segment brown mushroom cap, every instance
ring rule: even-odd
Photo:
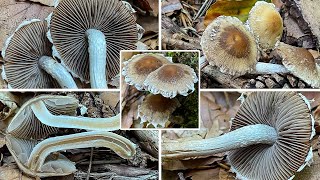
[[[229,161],[233,169],[240,178],[249,179],[254,179],[258,180],[263,179],[289,179],[309,161],[307,158],[311,147],[310,139],[313,137],[313,119],[307,104],[306,103],[304,97],[294,92],[253,92],[247,97],[237,113],[232,123],[231,131],[248,125],[261,124],[265,124],[272,127],[277,131],[278,135],[276,142],[272,145],[261,144],[253,145],[235,150],[230,151],[228,155]]]
[[[72,72],[83,80],[89,81],[89,65],[88,42],[86,39],[85,32],[89,29],[96,29],[101,31],[106,37],[107,54],[107,67],[108,80],[110,80],[118,74],[120,69],[119,58],[120,50],[125,50],[136,49],[135,43],[137,42],[137,31],[135,19],[133,16],[121,1],[117,0],[62,0],[53,13],[50,26],[51,26],[51,34],[53,42],[61,57],[63,62]]]
[[[161,55],[156,54],[152,54],[146,53],[148,54],[141,54],[133,56],[130,60],[124,62],[124,66],[122,71],[122,75],[125,76],[125,80],[129,85],[133,85],[134,86],[139,90],[143,90],[145,87],[143,83],[149,74],[159,68],[164,64],[171,63],[168,59]]]
[[[165,97],[173,98],[178,94],[180,94],[186,96],[189,94],[189,91],[193,92],[194,90],[194,85],[198,80],[197,76],[193,69],[187,65],[175,63],[171,63],[173,64],[165,64],[156,70],[149,74],[144,83],[144,84],[151,93],[156,94],[160,94]]]
[[[42,70],[38,64],[39,59],[43,56],[51,56],[51,49],[52,45],[46,37],[47,27],[46,22],[38,20],[31,20],[23,23],[9,39],[6,48],[3,52],[4,56],[4,67],[6,78],[8,82],[10,87],[15,88],[22,88],[26,89],[33,88],[50,88],[58,86],[57,82],[47,73],[43,70]]]
[[[275,8],[275,6],[273,3],[269,3],[262,1],[257,1],[255,5],[251,10],[249,14],[248,21],[250,28],[252,31],[254,36],[258,42],[259,45],[263,50],[272,49],[274,48],[277,42],[279,42],[283,32],[283,22],[282,18],[279,13]]]
[[[277,52],[282,58],[282,64],[294,75],[298,77],[307,83],[314,87],[320,87],[320,73],[319,75],[320,70],[319,66],[316,63],[314,58],[310,52],[307,49],[296,47],[280,42],[279,46],[276,48]]]
[[[225,72],[234,75],[241,75],[249,72],[254,69],[258,59],[258,51],[257,46],[255,40],[253,36],[246,28],[239,19],[235,17],[225,16],[218,16],[212,23],[208,25],[201,38],[201,46],[204,54],[209,64],[214,66],[218,66],[222,72]]]
[[[149,122],[151,124],[155,127],[165,127],[165,123],[169,120],[169,118],[176,108],[178,108],[180,105],[179,101],[175,98],[172,99],[166,98],[161,95],[158,95],[148,94],[142,103],[138,108],[138,115],[141,119],[141,123],[145,122]]]

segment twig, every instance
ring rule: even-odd
[[[90,161],[87,174],[86,180],[89,180],[90,176],[91,166],[92,166],[93,152],[93,147],[91,147],[90,159],[89,163]]]
[[[217,1],[215,0],[206,0],[201,7],[196,15],[193,19],[194,20],[195,20],[199,17],[203,15],[209,8],[211,5],[212,4]]]

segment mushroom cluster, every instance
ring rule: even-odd
[[[198,80],[196,73],[192,68],[184,64],[177,63],[173,63],[161,54],[144,53],[142,54],[134,55],[132,58],[125,62],[122,70],[122,74],[126,83],[133,86],[140,91],[148,91],[152,94],[147,95],[142,103],[138,108],[138,116],[141,120],[140,123],[147,122],[155,127],[164,127],[170,116],[180,104],[176,97],[178,94],[186,96],[195,90],[194,85]]]
[[[250,11],[247,26],[241,22],[238,18],[227,16],[220,16],[214,20],[211,24],[208,25],[201,38],[201,47],[206,58],[210,65],[219,67],[221,71],[233,75],[241,75],[254,72],[263,73],[286,72],[285,67],[274,65],[270,66],[266,63],[261,64],[257,62],[259,58],[259,49],[261,52],[274,49],[279,42],[283,31],[283,22],[281,16],[272,3],[267,3],[263,1],[258,1]],[[257,69],[256,66],[260,66]]]
[[[301,94],[294,92],[272,92],[253,92],[248,95],[241,104],[240,108],[232,121],[230,132],[215,138],[202,139],[182,141],[183,140],[169,140],[162,143],[162,157],[165,159],[187,159],[201,157],[205,157],[226,151],[228,160],[231,166],[231,170],[236,173],[239,179],[292,179],[297,171],[301,171],[312,159],[312,151],[311,140],[315,134],[314,121],[311,111],[309,101]]]
[[[7,128],[6,141],[7,147],[17,163],[19,168],[25,173],[34,177],[62,176],[70,174],[77,170],[74,163],[58,152],[64,150],[76,148],[97,147],[108,147],[121,157],[127,159],[131,158],[135,153],[135,144],[123,137],[107,131],[119,130],[119,115],[108,118],[99,118],[77,117],[74,116],[79,105],[78,100],[72,97],[51,95],[43,95],[34,98],[28,101],[24,104],[13,118]],[[49,137],[57,132],[59,128],[74,128],[90,130],[92,131],[54,137]]]
[[[138,39],[137,24],[128,3],[117,0],[62,0],[56,6],[53,12],[47,19],[48,22],[37,20],[32,20],[24,22],[19,26],[12,36],[7,39],[2,55],[4,59],[3,72],[3,79],[7,80],[9,88],[52,88],[56,87],[77,89],[74,77],[86,83],[90,82],[91,88],[108,88],[108,83],[112,85],[112,80],[116,78],[120,70],[119,54],[121,49],[136,49],[136,44]]]
[[[254,74],[291,73],[312,86],[313,87],[320,88],[319,79],[318,66],[315,62],[315,60],[310,52],[306,49],[292,46],[280,42],[283,31],[283,20],[273,3],[269,3],[262,1],[257,1],[251,10],[247,21],[244,25],[237,17],[223,16],[217,17],[212,23],[208,25],[201,38],[201,45],[205,58],[210,65],[218,67],[221,72],[233,75],[241,76],[247,73]],[[270,53],[272,51],[272,55],[276,54],[280,56],[283,65],[270,63],[258,62],[260,57]]]

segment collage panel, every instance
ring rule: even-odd
[[[304,179],[318,179],[318,165],[320,157],[318,153],[319,115],[320,92],[312,91],[305,91],[301,92],[291,91],[226,91],[222,92],[216,91],[200,91],[201,103],[201,126],[199,131],[183,130],[162,130],[161,139],[162,179],[170,180],[173,179],[257,179],[293,179],[297,180]]]
[[[121,124],[121,128],[127,129],[132,128],[199,128],[199,85],[198,81],[199,75],[199,51],[121,51],[121,70],[122,74],[121,81],[121,111],[122,115]]]
[[[128,131],[120,130],[120,113],[119,91],[106,91],[102,92],[92,91],[55,91],[43,92],[39,91],[35,92],[27,91],[21,92],[17,91],[13,92],[8,92],[2,91],[0,94],[0,160],[1,164],[0,169],[0,179],[104,179],[130,179],[134,177],[138,179],[158,179],[158,163],[159,131],[142,131],[136,130]]]
[[[176,0],[162,1],[161,7],[162,11],[161,22],[161,46],[163,50],[190,49],[197,49],[201,51],[201,80],[200,87],[204,89],[224,88],[243,89],[288,89],[319,88],[319,43],[320,33],[319,29],[320,17],[319,11],[320,7],[319,2],[312,1],[286,0],[261,1],[253,0],[244,1],[230,0],[221,0],[217,1],[211,0],[202,1]]]
[[[91,88],[96,89],[119,89],[120,65],[119,59],[121,50],[155,50],[159,49],[158,43],[159,23],[158,11],[159,7],[158,1],[154,2],[135,3],[134,1],[106,0],[50,0],[35,2],[29,1],[1,0],[0,5],[0,14],[2,18],[0,26],[1,76],[0,81],[2,89],[48,89],[52,88],[73,89]]]

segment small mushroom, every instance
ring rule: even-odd
[[[165,64],[159,68],[148,75],[144,83],[148,90],[149,91],[153,94],[160,94],[165,97],[169,98],[173,98],[178,94],[180,94],[186,97],[189,93],[194,91],[194,83],[198,82],[198,79],[196,74],[192,68],[184,64],[172,63],[170,64]]]
[[[318,64],[316,63],[314,58],[310,52],[306,49],[304,48],[296,47],[280,42],[278,47],[276,48],[276,52],[281,56],[282,60],[282,64],[294,75],[298,77],[313,87],[315,87],[319,88],[320,86],[320,68]]]
[[[53,43],[60,55],[64,64],[70,69],[73,74],[78,76],[81,80],[88,81],[90,78],[91,88],[107,88],[107,82],[106,75],[109,81],[119,73],[119,52],[124,49],[128,50],[136,48],[135,44],[137,41],[137,28],[135,20],[133,16],[122,2],[118,0],[63,0],[57,6],[53,13],[50,25]]]
[[[8,127],[7,132],[14,135],[15,137],[31,139],[40,139],[46,137],[51,134],[56,132],[58,128],[74,128],[92,130],[100,130],[107,131],[118,130],[119,128],[120,114],[109,118],[97,118],[79,117],[75,117],[75,111],[78,106],[78,102],[75,98],[66,96],[43,95],[34,98],[25,103],[20,109],[14,117]]]
[[[133,56],[130,60],[124,62],[124,66],[122,72],[122,74],[125,78],[125,82],[136,87],[139,91],[145,89],[144,82],[148,75],[152,72],[159,68],[164,64],[172,63],[162,55],[158,54],[145,53],[147,54],[141,54]]]
[[[169,120],[169,118],[176,108],[178,108],[180,105],[179,101],[175,98],[172,99],[166,98],[161,95],[156,95],[150,94],[145,97],[145,98],[141,105],[138,106],[138,119],[140,116],[141,120],[141,123],[147,122],[151,124],[155,127],[165,127],[165,123]]]
[[[5,75],[4,79],[8,81],[10,88],[21,88],[25,89],[30,88],[51,88],[56,86],[56,80],[62,88],[72,88],[76,90],[77,86],[69,72],[59,63],[52,58],[51,57],[51,44],[46,37],[47,27],[46,22],[35,19],[33,20],[23,22],[17,29],[12,36],[7,39],[6,44],[2,52],[2,56],[4,57],[4,69]]]
[[[102,131],[92,131],[90,132],[76,133],[76,134],[53,137],[46,139],[40,142],[33,140],[20,139],[10,135],[10,134],[6,136],[6,143],[10,152],[13,156],[19,167],[23,172],[31,176],[36,177],[61,176],[70,174],[76,171],[75,164],[59,153],[54,158],[52,153],[65,150],[71,149],[93,147],[104,147],[109,148],[122,158],[128,159],[132,158],[136,151],[135,148],[135,144],[123,137],[114,133]]]
[[[228,151],[228,157],[232,170],[237,173],[237,176],[243,179],[288,179],[292,178],[296,172],[302,170],[309,160],[311,160],[312,154],[311,140],[315,133],[313,126],[314,124],[313,118],[310,112],[310,105],[304,96],[295,92],[253,92],[244,101],[232,122],[231,131],[219,137],[197,140],[182,141],[184,142],[174,141],[164,142],[162,146],[162,158],[180,159],[203,156],[207,156],[218,153]]]
[[[225,16],[218,16],[212,23],[208,25],[203,34],[201,38],[201,46],[206,59],[210,65],[219,67],[221,72],[226,73],[233,75],[242,75],[248,73],[258,73],[262,74],[271,73],[287,73],[288,71],[280,65],[268,63],[263,63],[257,62],[259,57],[258,54],[258,49],[255,40],[253,36],[242,23],[239,19],[235,17]]]
[[[268,3],[264,1],[257,1],[253,8],[251,10],[249,14],[248,21],[249,27],[258,43],[260,48],[263,50],[266,50],[273,49],[277,43],[279,43],[280,40],[283,32],[283,22],[282,18],[279,13],[276,9],[274,4],[272,3]]]

